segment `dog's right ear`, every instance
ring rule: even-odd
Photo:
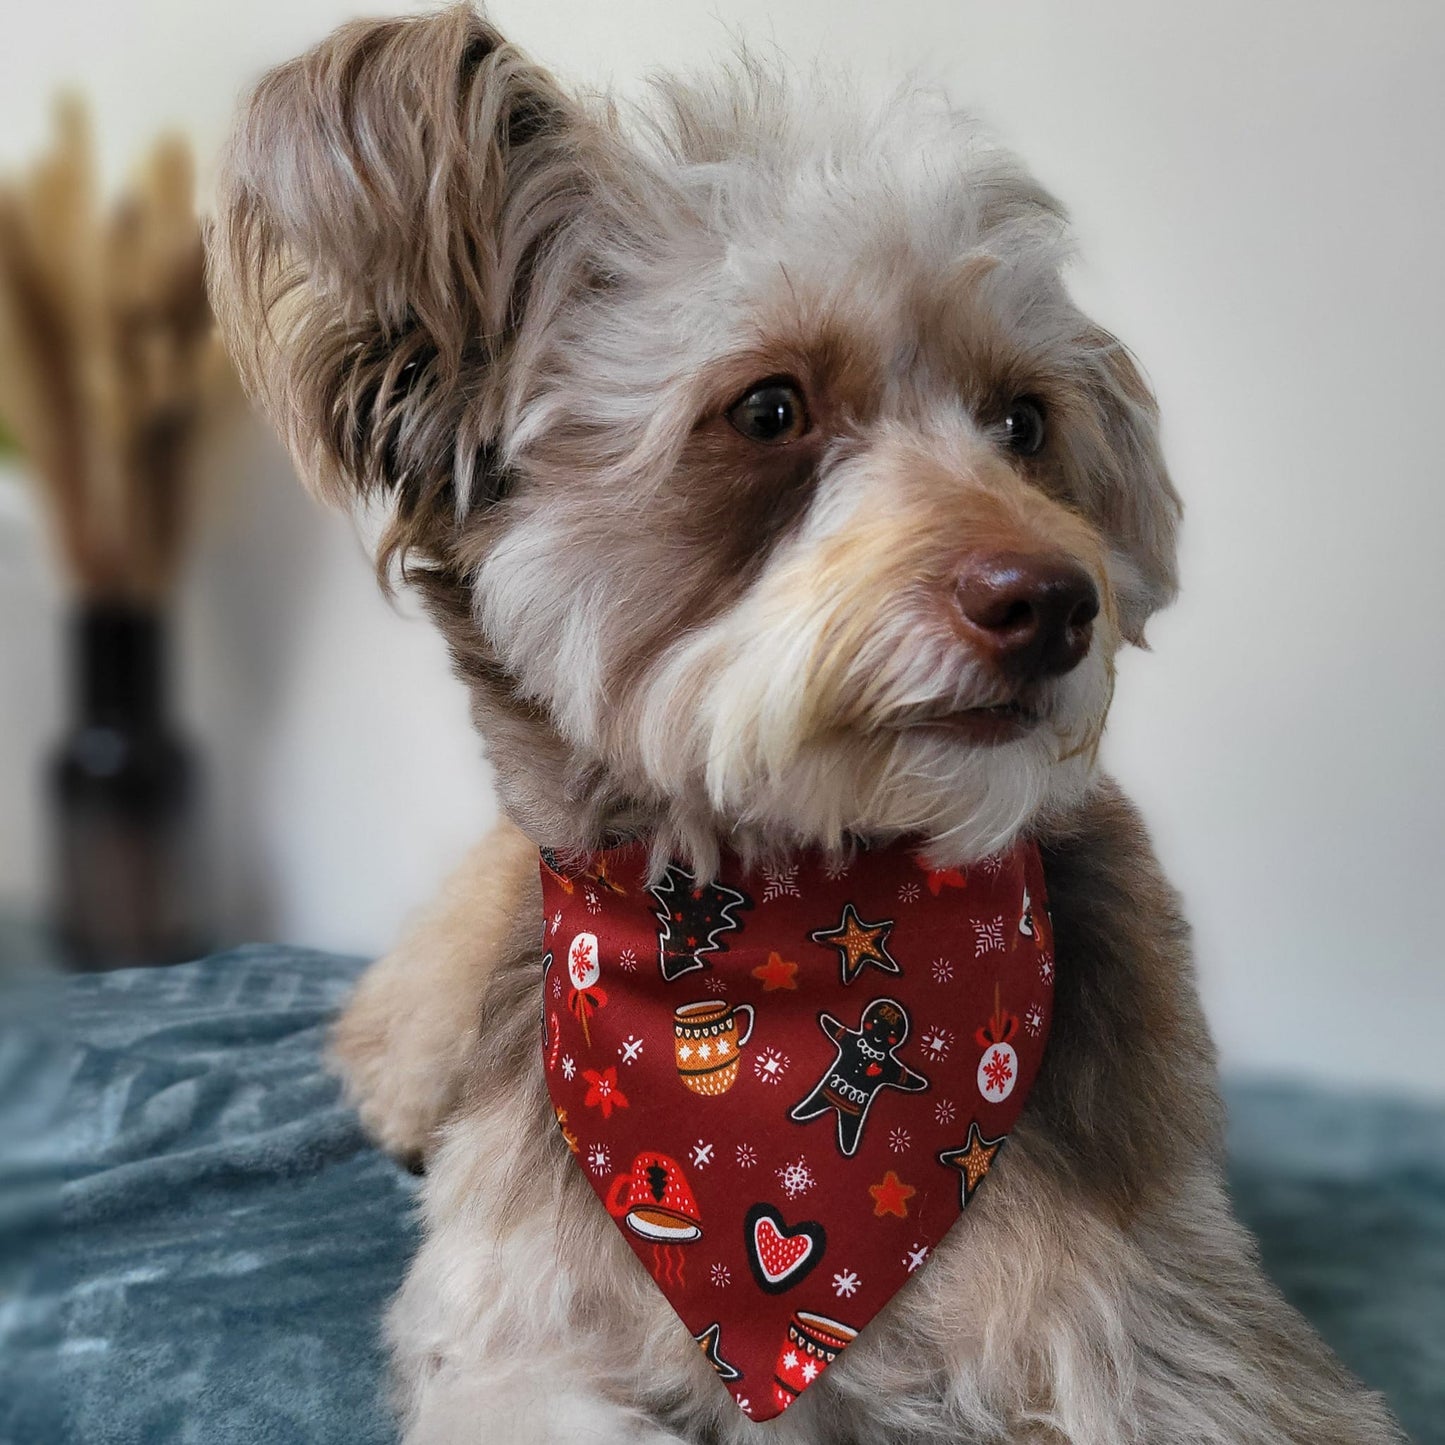
[[[428,18],[350,23],[307,54],[267,74],[248,102],[223,166],[211,247],[212,293],[226,339],[251,391],[272,415],[307,483],[334,500],[392,496],[394,521],[382,557],[411,550],[435,557],[469,509],[486,505],[506,485],[495,454],[514,358],[580,276],[585,248],[578,238],[599,164],[602,133],[574,101],[465,4]]]

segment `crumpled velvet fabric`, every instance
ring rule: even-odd
[[[363,962],[285,947],[253,947],[175,968],[70,978],[51,992],[39,1017],[0,988],[0,1443],[15,1445],[374,1445],[398,1439],[387,1405],[380,1318],[415,1246],[414,1180],[369,1147],[320,1060],[325,1025],[353,986]],[[1232,1190],[1243,1221],[1259,1235],[1266,1268],[1358,1375],[1384,1392],[1417,1445],[1445,1445],[1445,1109],[1384,1098],[1241,1083],[1229,1089]]]

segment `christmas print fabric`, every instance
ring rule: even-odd
[[[778,1415],[827,1368],[927,1258],[979,1189],[1026,1099],[1041,1062],[1051,1016],[1054,959],[1040,855],[1030,842],[967,869],[931,870],[905,842],[835,861],[813,854],[747,873],[733,859],[705,886],[676,865],[649,887],[647,848],[637,843],[568,862],[543,853],[543,1059],[561,1134],[600,1200],[742,1410],[757,1421]]]

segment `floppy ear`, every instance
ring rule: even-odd
[[[353,23],[262,80],[243,113],[222,170],[211,250],[211,287],[223,330],[247,383],[283,434],[305,481],[332,500],[394,496],[394,520],[381,559],[412,549],[435,556],[466,511],[495,498],[503,484],[495,448],[515,357],[577,280],[583,247],[577,240],[592,184],[599,131],[574,102],[467,5],[425,18]]]
[[[1165,466],[1159,435],[1157,402],[1124,344],[1100,328],[1090,327],[1083,339],[1085,383],[1092,415],[1088,441],[1077,462],[1092,475],[1080,479],[1085,493],[1093,496],[1105,529],[1125,561],[1117,590],[1121,629],[1126,640],[1143,646],[1145,623],[1154,612],[1172,601],[1178,591],[1177,536],[1183,507]]]

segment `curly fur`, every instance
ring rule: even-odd
[[[422,19],[356,23],[266,78],[247,105],[223,174],[212,262],[217,310],[236,356],[311,484],[327,497],[389,506],[381,569],[397,564],[443,628],[493,759],[510,825],[459,875],[438,915],[368,979],[336,1037],[343,1066],[371,1127],[397,1152],[427,1152],[424,1243],[390,1318],[400,1409],[412,1445],[470,1441],[1066,1442],[1070,1445],[1349,1445],[1400,1440],[1381,1405],[1351,1381],[1266,1281],[1224,1195],[1212,1053],[1194,989],[1186,930],[1136,815],[1094,766],[1119,649],[1174,592],[1178,501],[1163,467],[1152,395],[1122,346],[1074,307],[1060,275],[1069,250],[1061,207],[942,99],[906,92],[877,107],[840,87],[802,97],[746,56],[718,79],[661,81],[642,110],[571,95],[469,7]],[[535,1045],[536,893],[526,840],[578,850],[631,833],[708,871],[722,841],[752,857],[862,836],[921,835],[938,861],[967,862],[1029,830],[1044,845],[1061,965],[1048,1067],[988,1187],[928,1265],[787,1416],[759,1428],[739,1414],[600,1210],[556,1134]],[[1034,691],[1035,727],[997,747],[970,744],[936,720],[1006,699],[997,668],[950,623],[956,579],[985,550],[1063,555],[1090,576],[1104,604],[1080,663]],[[730,405],[760,380],[781,375],[805,395],[811,426],[790,446],[760,449],[727,424]],[[1002,414],[1021,395],[1046,406],[1049,444],[1028,461],[1001,446]]]

